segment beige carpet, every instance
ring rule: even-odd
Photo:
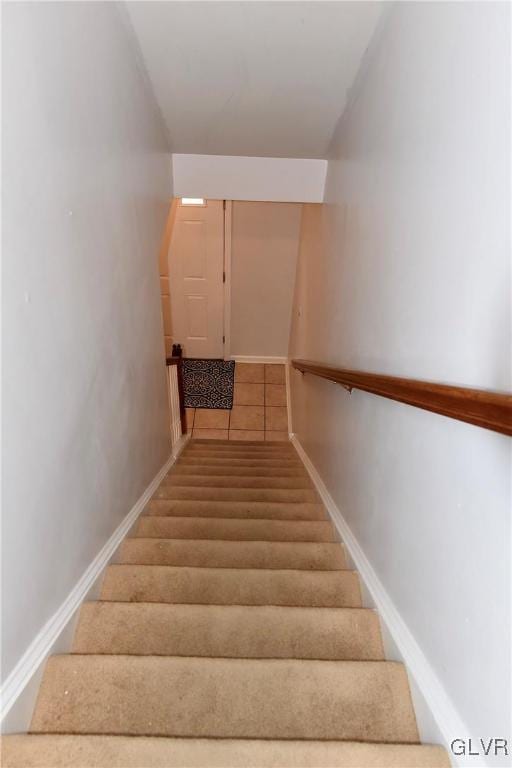
[[[362,607],[358,574],[350,570],[344,550],[294,449],[287,443],[240,444],[192,440],[140,518],[132,537],[124,540],[115,564],[107,568],[99,601],[86,603],[81,610],[71,654],[51,657],[45,668],[29,734],[3,737],[2,764],[6,768],[146,768],[399,768],[441,768],[450,765],[445,751],[437,747],[420,745],[405,669],[401,664],[385,661],[377,614]]]

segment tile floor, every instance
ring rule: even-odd
[[[200,438],[261,441],[281,441],[288,440],[288,424],[285,379],[285,366],[278,364],[236,363],[235,370],[234,401],[232,410],[208,409],[187,409],[187,426],[193,437]]]

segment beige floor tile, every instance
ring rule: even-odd
[[[269,431],[283,431],[287,429],[287,407],[265,407],[265,429]]]
[[[285,384],[285,364],[265,364],[265,382],[275,384]]]
[[[231,412],[230,425],[230,429],[243,430],[264,430],[264,406],[249,406],[235,405]]]
[[[209,439],[228,439],[228,430],[218,429],[200,429],[194,428],[192,434],[192,438]]]
[[[234,405],[264,405],[264,383],[247,383],[237,382],[234,387]]]
[[[197,408],[195,414],[194,423],[194,427],[200,429],[228,429],[229,425],[229,419],[230,411],[223,409],[201,409]]]
[[[194,423],[194,419],[195,409],[193,408],[186,408],[186,420],[187,428],[189,431],[193,429]]]
[[[289,441],[289,435],[287,431],[271,431],[267,430],[265,433],[265,441]]]
[[[265,406],[287,406],[286,397],[286,387],[282,384],[265,384]]]
[[[253,430],[234,430],[230,429],[229,432],[229,440],[240,441],[263,441],[265,433],[263,431]]]
[[[264,366],[263,364],[251,363],[237,363],[235,365],[235,382],[256,383],[263,383],[265,379]]]

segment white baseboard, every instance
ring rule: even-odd
[[[1,729],[3,733],[18,732],[28,730],[46,660],[51,654],[68,652],[71,648],[74,631],[80,607],[86,599],[94,599],[98,597],[104,570],[115,557],[117,550],[187,442],[189,436],[185,436],[173,446],[172,454],[91,563],[75,586],[56,612],[44,626],[6,679],[1,691],[2,710],[1,715]]]
[[[230,359],[236,362],[245,363],[255,363],[278,364],[287,364],[287,357],[275,356],[243,356],[231,355]]]
[[[445,746],[454,766],[467,766],[467,758],[459,758],[465,762],[458,762],[450,749],[450,742],[456,738],[468,739],[470,735],[469,729],[463,722],[439,679],[404,621],[331,496],[318,472],[303,448],[297,436],[291,433],[290,438],[305,466],[342,540],[354,568],[360,574],[364,605],[377,610],[381,621],[386,658],[403,662],[407,669],[421,742],[441,743]]]

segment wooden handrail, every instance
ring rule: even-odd
[[[357,389],[420,408],[504,434],[512,436],[512,394],[478,389],[454,386],[419,380],[396,377],[334,367],[307,360],[292,360],[292,366],[303,373],[309,373],[339,384],[349,390]]]
[[[180,356],[171,356],[166,358],[166,366],[177,366],[177,374],[178,388],[180,411],[181,430],[184,436],[187,432],[187,425],[186,412],[184,398],[183,371],[183,358]]]

